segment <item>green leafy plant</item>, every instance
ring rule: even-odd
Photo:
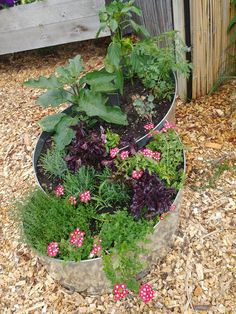
[[[102,215],[105,220],[102,226],[99,236],[103,241],[103,247],[109,249],[109,254],[104,257],[104,270],[107,276],[111,281],[114,284],[118,282],[126,282],[128,288],[136,292],[138,291],[139,285],[135,277],[145,266],[139,259],[139,255],[144,251],[140,245],[141,241],[145,241],[146,235],[152,232],[153,228],[151,223],[144,220],[137,221],[124,210],[116,212],[114,215]]]
[[[81,249],[74,252],[73,260],[86,259],[90,252],[90,244],[93,242],[89,225],[91,221],[91,216],[96,215],[96,213],[92,207],[79,204],[77,209],[67,201],[68,199],[59,198],[55,196],[46,194],[42,191],[36,189],[27,196],[22,201],[17,204],[17,208],[18,218],[23,222],[24,232],[24,236],[27,243],[38,252],[43,255],[47,252],[48,244],[53,240],[59,243],[61,242],[65,244],[65,240],[68,244],[61,252],[60,257],[64,259],[70,259],[72,252],[69,251],[69,234],[80,225],[81,230],[86,231],[86,243]]]
[[[121,162],[116,162],[117,167],[117,171],[115,175],[119,177],[124,177],[129,178],[132,174],[133,169],[138,169],[147,170],[150,174],[155,173],[165,182],[166,186],[171,187],[178,189],[181,188],[185,178],[183,169],[181,166],[183,163],[183,145],[180,140],[177,134],[173,129],[169,129],[166,133],[162,132],[153,135],[153,139],[148,143],[146,147],[150,149],[154,152],[160,152],[160,160],[158,161],[150,157],[145,156],[143,153],[139,152],[129,158],[126,159]]]
[[[105,147],[106,147],[107,152],[109,152],[111,148],[113,148],[117,147],[120,141],[120,136],[116,133],[114,133],[108,129],[107,129],[105,133],[106,139]]]
[[[96,173],[94,168],[92,167],[87,166],[83,166],[74,174],[72,174],[68,172],[64,179],[64,184],[65,192],[69,195],[78,195],[82,192],[87,190],[94,191],[94,190],[96,186]]]
[[[132,14],[134,13],[140,16],[141,14],[141,10],[133,4],[136,2],[133,0],[127,2],[122,0],[116,0],[118,1],[113,1],[109,4],[101,8],[99,12],[100,26],[96,36],[99,36],[100,32],[105,30],[107,27],[111,33],[112,41],[109,46],[107,52],[105,63],[106,70],[110,73],[115,73],[117,77],[118,81],[119,88],[121,93],[123,93],[124,76],[124,72],[128,72],[128,59],[129,55],[133,48],[133,43],[131,39],[124,37],[125,30],[128,28],[139,34],[141,34],[145,36],[149,36],[148,32],[143,26],[136,23],[132,18]]]
[[[135,99],[133,105],[139,116],[146,118],[151,122],[152,122],[152,118],[154,113],[155,105],[153,102],[154,100],[154,96],[150,94],[147,97],[143,96]]]
[[[58,149],[62,149],[70,143],[75,134],[74,130],[69,127],[76,124],[77,124],[82,115],[88,118],[94,117],[98,117],[106,121],[106,122],[127,125],[127,117],[118,106],[108,106],[107,103],[108,98],[105,96],[105,92],[117,90],[116,77],[112,74],[108,73],[105,69],[98,71],[94,71],[81,77],[84,72],[83,62],[80,55],[77,55],[74,59],[70,59],[68,65],[56,68],[56,74],[53,74],[47,78],[41,76],[38,80],[30,79],[24,85],[36,88],[47,89],[47,91],[40,95],[37,100],[38,104],[44,107],[56,107],[61,104],[67,102],[72,103],[72,116],[65,113],[59,113],[45,117],[38,123],[44,131],[50,132],[54,133],[54,139]],[[88,88],[85,87],[87,83]]]
[[[130,57],[130,63],[134,75],[135,73],[142,81],[145,87],[150,89],[155,97],[159,99],[163,99],[166,98],[170,100],[173,95],[174,85],[174,80],[171,72],[177,72],[187,77],[189,74],[191,66],[183,57],[183,52],[186,52],[187,47],[184,44],[176,31],[169,31],[171,32],[164,33],[156,37],[149,38],[138,42],[136,44],[133,48]]]
[[[68,171],[68,169],[65,161],[63,158],[65,157],[65,153],[64,151],[60,151],[57,147],[51,147],[53,148],[47,150],[45,154],[41,156],[40,160],[40,164],[43,169],[49,176],[49,177],[53,176],[61,178],[63,178]]]

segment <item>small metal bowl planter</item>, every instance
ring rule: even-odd
[[[102,258],[89,259],[78,262],[68,261],[67,262],[57,259],[44,256],[40,256],[39,259],[53,279],[57,281],[65,287],[73,291],[83,292],[89,295],[100,295],[106,293],[111,292],[111,284],[107,278],[103,270],[103,263]],[[143,246],[148,249],[147,254],[141,256],[143,262],[147,264],[147,272],[145,269],[144,273],[147,273],[151,266],[156,264],[158,260],[164,257],[167,253],[173,241],[173,236],[178,228],[179,212],[181,205],[182,190],[179,191],[173,203],[176,209],[170,212],[165,218],[157,223],[152,234],[147,237],[151,241]]]

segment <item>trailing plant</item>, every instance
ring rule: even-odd
[[[67,165],[64,159],[66,153],[65,152],[60,150],[55,146],[51,147],[53,148],[47,150],[47,152],[40,157],[40,164],[44,171],[48,174],[49,178],[52,176],[56,177],[63,178],[68,171]]]
[[[145,149],[139,151],[133,155],[128,158],[124,159],[122,162],[116,161],[115,162],[117,168],[116,173],[116,177],[124,177],[128,180],[132,175],[133,169],[140,170],[147,170],[151,174],[157,174],[165,183],[167,187],[172,187],[176,189],[180,189],[181,188],[185,178],[184,175],[184,171],[182,167],[184,161],[183,158],[183,146],[177,134],[174,130],[166,127],[173,127],[168,122],[164,131],[157,133],[153,132],[153,137],[147,145]]]
[[[99,71],[94,71],[81,77],[84,72],[83,62],[80,55],[78,55],[73,59],[69,59],[69,64],[63,67],[57,67],[56,72],[47,78],[42,76],[38,80],[30,79],[24,85],[36,88],[47,89],[47,91],[40,95],[37,100],[38,104],[44,107],[56,107],[61,104],[67,102],[73,103],[72,112],[72,116],[65,113],[59,113],[45,117],[38,123],[44,131],[53,132],[55,142],[58,148],[62,149],[71,142],[72,138],[75,136],[75,132],[69,127],[77,124],[82,113],[82,115],[88,118],[97,117],[106,121],[106,122],[127,125],[127,118],[118,106],[108,106],[107,103],[108,98],[105,96],[105,92],[117,90],[116,76],[107,72],[103,69]],[[87,84],[88,88],[84,85]]]
[[[145,266],[140,260],[139,257],[140,253],[145,252],[140,245],[139,247],[140,242],[145,240],[147,234],[153,232],[152,224],[145,220],[136,221],[126,210],[116,212],[114,215],[109,215],[105,214],[101,216],[106,219],[101,228],[99,235],[103,242],[103,247],[109,250],[109,254],[103,257],[104,265],[104,270],[107,276],[113,284],[120,282],[125,282],[128,288],[128,289],[138,292],[139,285],[135,277]]]
[[[150,94],[147,97],[143,96],[135,99],[133,105],[139,116],[146,118],[151,122],[152,122],[152,118],[155,112],[154,110],[155,108],[155,104],[153,103],[154,99],[154,96]]]

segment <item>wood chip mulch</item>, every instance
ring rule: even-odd
[[[52,74],[56,66],[62,65],[69,59],[80,52],[88,68],[98,67],[102,64],[105,51],[103,41],[97,42],[88,41],[59,47],[50,50],[27,52],[0,58],[0,102],[1,106],[0,119],[1,141],[0,155],[1,176],[0,247],[0,313],[67,313],[105,313],[109,314],[124,313],[210,313],[236,313],[235,259],[236,255],[235,223],[236,195],[236,176],[235,172],[236,152],[236,118],[235,81],[222,86],[213,96],[206,96],[187,104],[178,101],[177,110],[177,125],[187,150],[188,176],[185,187],[181,215],[180,226],[172,248],[166,257],[156,265],[146,279],[156,291],[156,298],[147,305],[135,297],[116,302],[111,295],[92,297],[67,290],[52,280],[38,260],[36,255],[24,244],[20,241],[20,234],[11,215],[12,202],[26,192],[35,183],[32,168],[32,153],[40,130],[37,124],[38,120],[56,109],[43,109],[35,105],[35,99],[39,91],[24,87],[22,83],[29,78]]]

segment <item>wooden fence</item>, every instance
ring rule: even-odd
[[[42,1],[18,6],[6,9],[0,11],[0,55],[10,53],[44,47],[94,38],[99,26],[98,12],[100,8],[105,2],[104,0],[44,0]],[[106,32],[100,36],[106,36],[110,33]]]
[[[185,42],[187,33],[190,32],[191,41],[189,45],[191,49],[193,68],[189,89],[187,94],[187,81],[179,77],[179,94],[185,99],[190,94],[194,98],[207,94],[218,79],[219,75],[225,70],[227,57],[227,47],[229,43],[229,39],[230,35],[227,34],[227,28],[230,20],[235,13],[229,0],[150,0],[146,1],[140,0],[135,1],[142,9],[143,16],[139,21],[143,23],[152,34],[156,34],[173,28],[179,30]],[[190,13],[189,29],[187,29],[186,20],[186,3],[188,3],[190,9]],[[235,50],[233,47],[230,52],[235,55]]]

